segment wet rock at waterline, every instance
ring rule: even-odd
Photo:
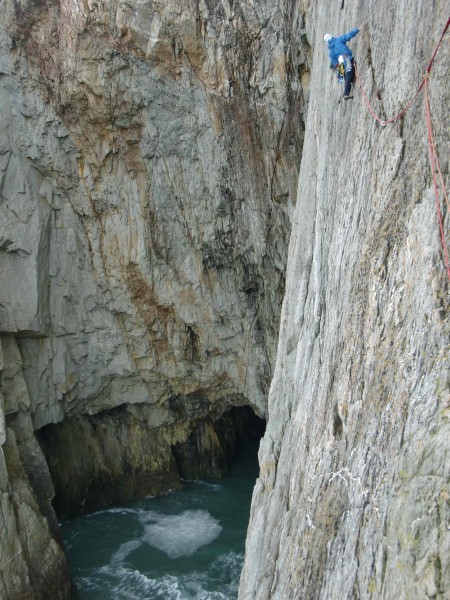
[[[27,521],[27,530],[40,538],[40,518],[49,542],[57,536],[51,498],[59,511],[71,514],[137,495],[159,492],[177,484],[180,475],[222,474],[234,451],[231,437],[218,435],[214,424],[233,407],[247,406],[263,418],[274,362],[290,225],[289,212],[293,204],[303,135],[304,98],[297,80],[297,66],[307,61],[292,24],[278,5],[267,1],[254,6],[245,1],[238,5],[160,2],[142,3],[110,2],[43,2],[3,0],[0,31],[0,336],[9,372],[2,370],[5,403],[1,404],[0,445],[6,457],[4,416],[23,438],[23,480],[35,498],[36,519]],[[31,598],[46,598],[46,585],[31,582],[28,572],[42,559],[38,543],[26,554],[18,537],[11,479],[12,464],[0,462],[0,482],[5,514],[10,515],[2,545],[0,582],[9,600],[23,597],[9,581],[19,579]],[[65,576],[63,555],[48,556],[49,568]],[[46,460],[32,432],[37,431]]]
[[[363,8],[350,0],[341,3],[268,1],[129,3],[3,0],[0,30],[0,330],[2,350],[0,412],[0,474],[2,542],[0,549],[0,592],[8,598],[48,598],[47,577],[60,584],[51,588],[56,598],[70,595],[51,499],[70,489],[70,511],[97,500],[96,476],[104,482],[102,503],[138,493],[137,478],[146,471],[161,490],[180,476],[222,471],[234,444],[221,439],[214,424],[232,407],[247,406],[269,422],[260,453],[261,473],[255,492],[240,594],[242,599],[444,597],[449,588],[448,297],[428,154],[422,95],[402,120],[385,128],[373,121],[357,88],[352,101],[343,103],[322,42],[324,32],[342,33],[364,21],[368,27],[351,42],[368,95],[384,118],[395,114],[412,97],[448,18],[445,2],[373,3]],[[430,80],[430,107],[444,181],[448,179],[448,41],[436,57]],[[77,461],[62,462],[63,430],[73,440]],[[47,569],[35,571],[44,553]],[[214,448],[210,462],[201,450]],[[93,442],[84,446],[76,431]],[[48,447],[47,433],[60,449]],[[38,430],[44,454],[33,435]]]
[[[55,490],[54,507],[59,517],[72,517],[115,504],[156,495],[181,487],[182,479],[215,478],[224,476],[239,450],[246,442],[259,439],[264,431],[264,421],[256,416],[249,407],[235,407],[216,419],[205,417],[196,424],[186,419],[179,421],[172,415],[165,424],[158,422],[158,418],[151,406],[142,404],[120,407],[91,416],[83,415],[68,418],[57,424],[52,424],[38,430],[36,434],[47,462]],[[190,405],[187,397],[185,404]]]
[[[34,436],[30,416],[23,409],[30,405],[27,390],[21,371],[20,356],[14,338],[2,337],[0,345],[0,375],[2,382],[0,393],[0,587],[0,598],[17,600],[34,599],[63,600],[71,596],[71,586],[57,522],[50,504],[54,491],[45,460]]]

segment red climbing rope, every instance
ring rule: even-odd
[[[393,122],[397,120],[403,116],[414,102],[416,98],[420,92],[424,84],[423,80],[411,101],[408,104],[399,114],[392,118],[387,120],[382,119],[376,114],[371,105],[366,92],[360,81],[356,67],[355,68],[355,75],[364,97],[366,101],[366,105],[373,116],[383,126]]]
[[[443,219],[439,196],[439,192],[436,171],[438,171],[443,192],[446,201],[449,214],[450,214],[450,206],[445,184],[437,154],[432,130],[431,115],[428,92],[429,92],[429,78],[436,55],[444,37],[450,25],[450,19],[449,17],[423,77],[422,81],[412,99],[402,111],[393,118],[385,120],[381,119],[375,112],[371,105],[367,94],[359,78],[355,66],[355,75],[365,100],[368,109],[375,119],[384,126],[401,118],[409,109],[423,88],[425,89],[425,100],[426,118],[431,166],[438,220],[443,252],[445,267],[450,282],[450,263],[448,250],[445,238],[445,232]]]
[[[450,16],[447,21],[446,25],[442,33],[439,41],[433,54],[427,69],[427,73],[430,73],[436,55],[442,41],[450,25]]]
[[[448,196],[446,191],[445,184],[440,165],[437,155],[434,139],[433,135],[431,135],[432,148],[434,155],[436,158],[436,163],[438,170],[440,178],[442,188],[446,202],[448,211],[450,215],[450,205]],[[426,88],[426,92],[427,96],[426,100],[428,101],[428,88]],[[430,119],[430,125],[429,129],[432,133],[431,124],[431,117]],[[429,84],[427,81],[427,87]]]
[[[383,125],[386,125],[395,121],[402,117],[409,109],[417,97],[424,86],[425,80],[425,75],[422,81],[412,99],[402,111],[391,119],[381,119],[375,112],[369,101],[368,96],[358,76],[357,70],[355,65],[355,75],[362,92],[368,108],[375,119]],[[431,71],[434,60],[444,37],[450,25],[450,16],[434,51],[426,71],[427,76]]]
[[[448,204],[448,201],[441,170],[435,147],[432,128],[428,92],[428,85],[429,87],[428,77],[424,77],[425,95],[426,119],[427,124],[429,148],[430,152],[430,159],[433,179],[433,183],[440,232],[444,258],[444,260],[449,280],[450,280],[450,264],[447,246],[446,244],[444,226],[439,197],[439,193],[436,174],[436,170],[438,170],[441,178],[441,182],[447,202]]]

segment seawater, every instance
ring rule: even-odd
[[[61,524],[70,570],[81,600],[231,600],[237,598],[240,574],[242,569],[252,490],[258,473],[257,454],[258,442],[248,443],[224,479],[211,481],[186,481],[182,490],[102,511]]]

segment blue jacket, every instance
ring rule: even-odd
[[[333,38],[328,42],[328,46],[330,61],[330,66],[334,67],[338,63],[338,59],[339,55],[346,55],[353,59],[353,54],[350,48],[345,43],[355,36],[356,36],[360,29],[356,28],[347,33],[337,37]]]

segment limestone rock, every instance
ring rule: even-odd
[[[192,441],[200,430],[211,448],[216,422],[232,407],[250,405],[259,416],[265,415],[267,394],[274,363],[290,226],[303,136],[304,90],[297,81],[300,64],[305,71],[306,57],[283,6],[268,0],[256,4],[246,1],[127,2],[81,1],[52,0],[47,2],[1,0],[0,39],[0,332],[7,363],[3,372],[0,440],[6,440],[6,423],[16,438],[18,459],[49,529],[58,536],[50,505],[54,490],[32,431],[36,429],[47,455],[61,504],[80,505],[86,479],[93,475],[105,482],[104,504],[138,493],[137,475],[146,472],[147,490],[177,484],[171,446],[187,444],[193,453],[199,449]],[[65,462],[59,444],[52,450],[46,446],[49,436],[57,445],[65,433],[72,441],[72,462]],[[6,561],[15,556],[14,533],[7,548]],[[97,483],[90,488],[89,507],[94,508]],[[36,522],[36,535],[43,536],[41,524]],[[61,566],[55,553],[52,569]],[[75,436],[81,431],[90,445]],[[7,481],[8,464],[0,476]]]
[[[282,9],[268,1],[260,5],[190,2],[181,7],[175,2],[119,3],[113,16],[108,3],[22,2],[18,10],[5,0],[5,27],[2,37],[4,127],[0,144],[4,149],[1,215],[5,215],[0,267],[2,275],[0,330],[19,333],[35,428],[81,412],[93,414],[126,403],[166,404],[171,397],[201,390],[212,404],[237,395],[263,416],[274,360],[289,234],[289,209],[293,203],[303,133],[302,120],[303,100],[290,47],[292,33]]]
[[[58,544],[59,537],[56,519],[50,504],[54,491],[43,455],[34,436],[30,416],[20,411],[11,412],[11,403],[5,412],[5,398],[11,394],[13,388],[9,384],[6,391],[0,384],[0,528],[1,532],[0,555],[0,597],[9,600],[66,600],[73,595],[63,548]],[[5,352],[4,373],[14,373],[15,389],[24,390],[25,384],[21,382],[20,363],[10,364],[9,358],[17,355],[17,350],[11,337],[6,344],[3,337],[0,344]]]
[[[260,452],[261,472],[255,491],[240,598],[444,598],[449,587],[448,303],[428,160],[422,97],[398,124],[383,128],[373,121],[357,91],[353,102],[341,102],[322,39],[325,30],[340,33],[365,20],[369,27],[354,40],[360,75],[377,110],[389,117],[405,105],[417,86],[448,16],[444,2],[372,3],[361,12],[356,2],[201,0],[138,2],[1,0],[0,41],[0,330],[3,353],[0,422],[0,484],[2,513],[1,594],[9,598],[38,597],[47,577],[60,581],[61,599],[70,593],[50,502],[55,490],[33,430],[51,431],[54,439],[80,428],[92,443],[82,455],[90,469],[71,463],[79,483],[72,496],[79,502],[81,485],[91,473],[107,472],[114,456],[123,469],[138,459],[141,444],[154,458],[153,477],[174,481],[173,445],[195,454],[198,439],[216,448],[213,424],[231,407],[248,405],[270,421]],[[444,175],[448,179],[448,44],[443,44],[429,81],[433,124]],[[60,456],[46,448],[65,486],[68,479]],[[108,485],[134,488],[117,469]],[[35,557],[45,554],[49,571],[36,573]],[[291,220],[292,224],[285,299],[280,321]],[[146,445],[143,423],[155,434],[155,446]],[[138,471],[149,468],[149,456],[141,457]]]
[[[48,464],[56,492],[54,505],[59,517],[72,517],[106,507],[180,488],[182,479],[224,477],[237,451],[245,442],[261,436],[262,420],[257,418],[249,407],[234,408],[217,418],[200,412],[198,421],[185,418],[178,420],[165,414],[163,423],[151,406],[143,404],[115,408],[96,415],[71,417],[56,425],[52,424],[40,429],[37,435]]]
[[[353,40],[361,78],[375,107],[385,119],[395,115],[415,93],[448,18],[446,2],[427,3],[419,0],[410,4],[372,3],[360,11],[355,3],[312,3],[305,27],[313,49],[308,111],[296,210],[293,222],[276,368],[270,391],[268,428],[260,450],[260,476],[254,492],[244,568],[239,596],[242,600],[335,599],[447,598],[450,587],[449,474],[450,464],[448,283],[441,249],[429,160],[423,94],[400,122],[382,128],[371,116],[358,87],[352,102],[339,101],[339,89],[333,75],[328,75],[328,58],[322,37],[326,31],[342,34],[365,20],[368,27]],[[444,177],[448,181],[448,69],[450,50],[447,39],[437,55],[430,81],[430,99],[436,144],[441,159]]]

